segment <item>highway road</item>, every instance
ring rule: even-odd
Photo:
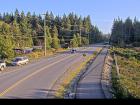
[[[0,98],[12,99],[35,99],[46,99],[46,98],[48,91],[52,91],[51,88],[55,80],[56,80],[73,64],[83,59],[82,53],[86,53],[88,57],[90,55],[98,48],[103,46],[98,45],[100,46],[94,46],[86,47],[85,49],[81,48],[74,54],[70,54],[70,52],[68,51],[64,53],[57,54],[56,56],[47,58],[43,58],[39,60],[29,64],[21,67],[13,68],[15,70],[9,70],[8,72],[4,72],[0,73]]]

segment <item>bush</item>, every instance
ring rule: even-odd
[[[93,54],[93,55],[97,55],[98,53],[96,50]]]
[[[87,56],[85,55],[87,54],[83,54],[83,57]]]
[[[113,65],[112,72],[112,81],[113,87],[115,94],[116,98],[140,98],[140,89],[139,91],[140,85],[139,87],[140,81],[140,77],[139,79],[140,73],[140,69],[139,71],[140,65],[140,61],[138,59],[138,53],[136,51],[129,49],[115,48],[114,51],[115,51],[117,56],[118,64],[120,71],[121,78],[120,79],[116,78],[117,75],[115,65]]]

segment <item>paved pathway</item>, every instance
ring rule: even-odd
[[[105,98],[101,85],[101,76],[104,62],[104,58],[105,58],[107,52],[107,48],[104,48],[101,52],[97,57],[90,67],[89,67],[88,71],[84,74],[79,82],[77,87],[76,98],[79,99],[103,99]]]

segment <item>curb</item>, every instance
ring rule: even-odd
[[[112,99],[113,96],[112,95],[110,92],[111,90],[110,77],[109,75],[110,75],[111,69],[112,68],[109,68],[109,72],[108,76],[110,78],[105,78],[106,75],[105,70],[105,66],[107,58],[109,54],[108,50],[106,56],[104,60],[104,64],[102,74],[101,84],[104,95],[106,99]]]

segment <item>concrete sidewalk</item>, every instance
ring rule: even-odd
[[[76,94],[76,98],[79,99],[104,99],[105,97],[104,93],[102,89],[101,84],[102,72],[104,63],[104,59],[107,53],[107,48],[104,48],[101,52],[97,57],[93,63],[91,65],[87,71],[82,77],[78,84]]]

